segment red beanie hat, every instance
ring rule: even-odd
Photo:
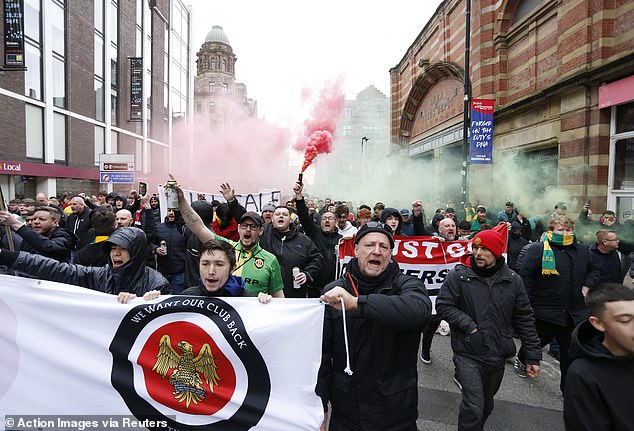
[[[487,249],[492,252],[494,256],[498,259],[502,256],[505,248],[506,242],[505,238],[498,232],[492,229],[488,229],[479,232],[474,238],[472,242],[473,246],[481,246]]]

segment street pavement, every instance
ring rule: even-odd
[[[560,375],[558,362],[547,353],[549,347],[544,347],[540,376],[535,379],[518,377],[513,371],[512,364],[507,363],[504,378],[500,389],[495,397],[495,407],[485,426],[486,431],[531,431],[538,430],[557,431],[564,430],[562,411],[563,403],[559,388]],[[418,358],[419,384],[419,410],[418,429],[422,431],[454,431],[457,427],[459,405],[461,400],[460,391],[453,381],[454,368],[450,343],[450,337],[436,334],[431,349],[432,364],[425,364]]]

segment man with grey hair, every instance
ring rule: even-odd
[[[92,226],[90,219],[90,208],[87,207],[83,197],[79,196],[75,196],[70,201],[70,205],[72,209],[72,213],[68,217],[66,223],[66,227],[69,232],[70,233],[75,236],[76,243],[75,244],[74,250],[77,250],[87,245],[88,232]]]

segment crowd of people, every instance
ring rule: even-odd
[[[527,217],[509,201],[499,211],[468,203],[457,212],[451,203],[436,209],[428,220],[422,200],[414,200],[409,208],[387,207],[383,202],[353,208],[351,202],[309,199],[300,181],[293,185],[294,196],[282,205],[266,204],[260,212],[248,211],[238,202],[234,189],[227,183],[219,185],[225,202],[207,202],[204,195],[190,203],[177,185],[178,208],[166,208],[162,219],[158,196],[133,192],[126,196],[103,192],[91,197],[81,194],[58,200],[38,193],[35,199],[12,199],[0,216],[1,265],[6,273],[64,282],[116,295],[121,303],[136,297],[153,299],[163,294],[211,296],[257,296],[262,303],[275,298],[319,298],[326,306],[322,362],[315,393],[323,399],[325,430],[415,430],[418,404],[417,361],[432,363],[432,340],[442,321],[449,322],[455,370],[454,380],[462,393],[458,425],[459,430],[483,430],[503,377],[505,362],[512,360],[514,372],[521,377],[538,377],[543,348],[548,345],[561,366],[560,388],[564,401],[564,417],[567,430],[633,429],[634,417],[624,405],[634,385],[634,293],[622,284],[627,274],[634,275],[631,258],[634,226],[629,220],[617,222],[615,212],[606,209],[596,221],[586,204],[578,215],[570,216],[564,203],[555,204],[551,213]],[[435,315],[423,280],[403,274],[392,254],[398,236],[433,236],[439,241],[470,241],[471,251],[445,277],[437,297]],[[337,276],[338,246],[343,238],[354,239],[354,255],[342,276]],[[347,338],[339,329],[345,319]],[[516,352],[515,338],[519,338],[522,347]],[[505,224],[504,234],[493,227]]]

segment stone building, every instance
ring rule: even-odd
[[[245,84],[236,82],[235,67],[237,58],[233,51],[229,39],[221,26],[214,25],[207,35],[203,44],[197,54],[197,72],[194,82],[194,92],[195,116],[208,122],[211,130],[224,129],[232,124],[246,119],[257,118],[257,101],[247,98],[247,89]]]

